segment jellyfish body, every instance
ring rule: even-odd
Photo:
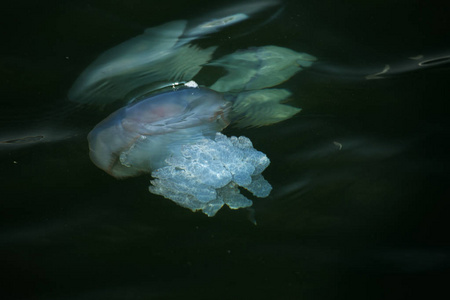
[[[303,69],[311,66],[316,59],[308,54],[277,46],[254,47],[211,60],[217,46],[203,48],[191,42],[253,17],[259,12],[280,6],[280,0],[248,1],[192,21],[174,21],[148,29],[141,35],[133,38],[103,53],[78,77],[68,94],[70,101],[104,106],[116,101],[129,104],[116,111],[95,127],[88,135],[90,158],[96,166],[116,178],[131,177],[150,172],[152,178],[149,189],[151,193],[163,196],[193,211],[200,210],[213,217],[224,204],[233,209],[251,206],[253,202],[240,193],[242,187],[257,197],[267,197],[273,187],[261,175],[270,162],[265,154],[253,148],[251,141],[245,137],[228,137],[220,133],[230,122],[239,127],[254,127],[265,126],[285,120],[297,114],[301,109],[283,104],[292,96],[290,91],[274,87],[286,81]],[[212,75],[209,81],[214,83],[208,88],[199,87],[194,81],[200,71],[206,70],[197,77]],[[211,73],[207,71],[222,68],[226,73]],[[174,89],[168,92],[160,92],[167,87]]]
[[[218,93],[206,88],[185,88],[157,95],[120,109],[98,124],[88,135],[91,160],[100,168],[116,178],[124,178],[152,172],[153,180],[149,190],[172,200],[178,204],[194,211],[201,210],[209,216],[213,216],[225,204],[234,209],[251,206],[253,202],[240,194],[238,187],[242,186],[258,197],[265,197],[270,193],[271,185],[260,175],[270,162],[266,155],[254,149],[250,141],[246,137],[229,138],[219,133],[228,123],[228,112],[231,104]]]

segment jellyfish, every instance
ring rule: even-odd
[[[209,216],[214,216],[221,207],[225,204],[234,209],[252,206],[252,202],[239,192],[241,187],[258,197],[268,197],[271,187],[261,174],[270,162],[266,155],[254,149],[250,140],[245,137],[227,137],[219,132],[229,124],[230,102],[224,99],[223,95],[207,88],[193,87],[185,87],[180,89],[151,96],[138,102],[119,109],[97,125],[88,135],[90,157],[96,166],[117,178],[131,177],[150,172],[153,178],[149,188],[150,192],[163,196],[193,211],[201,210]]]
[[[291,118],[302,109],[284,103],[293,96],[289,90],[275,87],[288,80],[298,72],[312,65],[316,58],[311,55],[272,45],[246,49],[213,59],[213,54],[220,45],[201,48],[195,41],[230,26],[244,21],[262,10],[280,5],[278,0],[259,1],[250,1],[244,5],[237,5],[191,22],[184,20],[173,21],[148,29],[144,33],[106,51],[82,72],[69,91],[68,98],[74,102],[104,106],[117,101],[124,105],[101,122],[88,134],[89,152],[91,160],[96,166],[118,179],[150,174],[149,192],[169,199],[183,207],[213,216],[225,205],[232,209],[247,208],[254,203],[243,194],[261,198],[267,197],[273,188],[262,174],[271,162],[264,153],[255,149],[252,142],[244,136],[227,136],[220,132],[231,124],[237,127],[256,127],[270,125]],[[210,73],[216,77],[209,78],[210,86],[196,84],[200,71],[205,74],[216,68],[223,68],[226,73]]]

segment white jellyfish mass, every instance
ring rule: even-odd
[[[283,103],[292,95],[288,90],[273,87],[286,81],[303,69],[311,66],[316,59],[308,54],[277,46],[265,46],[243,50],[212,60],[212,56],[217,47],[201,48],[193,44],[195,40],[234,24],[245,21],[258,11],[279,5],[278,0],[255,2],[230,8],[216,13],[214,18],[204,18],[195,26],[188,26],[188,21],[175,21],[147,29],[144,34],[123,43],[105,52],[82,72],[70,90],[68,96],[71,101],[102,106],[115,102],[125,103],[124,107],[114,112],[96,126],[88,135],[90,158],[95,165],[117,179],[151,174],[149,190],[193,211],[201,211],[212,218],[225,204],[232,209],[251,207],[252,201],[243,194],[264,198],[270,194],[272,187],[262,174],[271,162],[267,156],[254,148],[252,142],[247,137],[228,137],[220,132],[230,124],[240,127],[256,127],[270,125],[290,118],[299,112],[298,108]],[[226,75],[219,78],[209,88],[193,80],[201,69],[208,66],[219,67],[227,71]]]
[[[217,132],[214,139],[205,138],[195,143],[183,145],[180,152],[176,155],[170,156],[165,160],[168,165],[152,172],[152,177],[156,178],[151,181],[150,192],[161,195],[172,200],[178,204],[194,211],[201,210],[209,216],[214,216],[219,209],[225,204],[234,209],[252,206],[252,202],[240,193],[239,187],[245,188],[257,197],[267,197],[272,189],[271,185],[261,175],[270,162],[265,154],[254,149],[250,140],[243,136],[229,138]]]

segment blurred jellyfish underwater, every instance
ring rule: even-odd
[[[304,68],[310,67],[316,58],[308,54],[281,47],[270,45],[240,50],[217,59],[211,59],[218,46],[211,46],[203,49],[192,42],[224,28],[245,21],[255,12],[275,5],[278,1],[266,1],[257,6],[245,7],[247,14],[228,9],[229,15],[220,14],[213,20],[198,22],[196,26],[187,26],[193,22],[178,20],[148,29],[141,35],[131,39],[103,53],[81,73],[67,95],[71,101],[102,106],[113,103],[126,104],[97,125],[88,135],[90,156],[95,165],[114,177],[123,178],[149,173],[153,177],[149,190],[153,194],[161,195],[192,211],[200,210],[211,217],[225,204],[233,209],[250,207],[253,202],[240,193],[240,186],[257,197],[268,197],[272,188],[262,175],[270,162],[267,156],[254,148],[251,141],[245,137],[228,137],[219,133],[230,124],[240,127],[261,127],[285,120],[300,112],[299,108],[283,104],[292,94],[286,89],[272,88],[286,81]],[[219,67],[228,72],[208,87],[193,81],[202,68]]]

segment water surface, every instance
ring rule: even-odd
[[[253,46],[274,45],[312,54],[319,59],[315,66],[299,73],[282,86],[294,92],[291,104],[302,108],[302,112],[290,120],[272,126],[251,129],[227,128],[225,134],[249,137],[257,149],[267,154],[272,163],[264,175],[274,188],[268,198],[253,201],[255,225],[249,222],[249,211],[223,209],[213,218],[184,209],[161,197],[149,193],[147,176],[119,181],[98,170],[89,160],[86,134],[114,108],[100,109],[77,105],[67,100],[67,92],[79,74],[102,52],[140,33],[145,29],[171,20],[192,19],[222,5],[205,1],[177,2],[135,1],[43,1],[9,5],[4,23],[10,25],[3,44],[1,59],[2,98],[0,104],[0,162],[2,178],[0,254],[5,286],[2,290],[5,299],[140,299],[188,297],[318,299],[400,299],[415,295],[432,296],[445,289],[450,263],[447,212],[449,208],[448,167],[448,118],[450,33],[445,9],[437,5],[406,1],[361,1],[306,3],[302,1],[285,1],[285,8],[267,23],[255,18],[199,42],[200,46],[220,45],[222,55]]]

